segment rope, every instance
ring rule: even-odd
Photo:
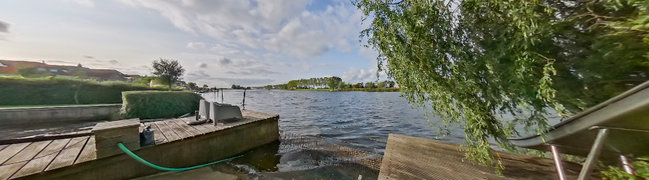
[[[146,165],[155,169],[166,171],[183,171],[200,168],[203,167],[219,163],[226,161],[228,161],[244,156],[242,155],[236,156],[216,161],[205,164],[188,167],[180,168],[172,168],[164,167],[154,164],[143,159],[128,149],[125,145],[120,142],[120,143],[117,144],[120,149],[125,153],[134,159]]]

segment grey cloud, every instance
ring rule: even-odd
[[[119,61],[112,59],[114,60],[109,60],[108,62],[112,64],[118,64],[119,62]]]
[[[207,68],[208,66],[208,64],[203,62],[201,63],[199,63],[198,66],[200,68]]]
[[[0,22],[0,32],[7,33],[9,33],[9,27],[10,25],[8,23],[1,21]]]
[[[223,65],[227,65],[231,63],[233,61],[228,58],[223,58],[218,60],[219,64]]]
[[[85,55],[81,57],[83,57],[89,59],[94,59],[94,57],[93,56]]]
[[[217,77],[211,79],[223,81],[227,82],[231,84],[236,84],[246,86],[265,85],[273,82],[273,80],[272,79],[256,78],[231,78]]]

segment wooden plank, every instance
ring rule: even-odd
[[[159,127],[161,131],[167,139],[168,141],[166,142],[176,141],[174,140],[179,140],[180,138],[175,132],[171,130],[171,128],[162,121],[158,121],[154,123]]]
[[[31,160],[33,158],[39,153],[48,145],[52,142],[51,140],[49,141],[42,141],[34,142],[30,144],[10,159],[5,162],[5,164],[8,164]]]
[[[27,164],[14,174],[11,178],[16,178],[25,176],[37,173],[43,172],[45,169],[65,146],[69,142],[71,138],[61,139],[54,140],[31,160]]]
[[[68,144],[55,158],[52,162],[46,169],[46,171],[71,165],[73,164],[76,159],[89,138],[89,136],[84,136],[86,137],[78,137],[71,139],[69,143]]]
[[[211,122],[209,123],[202,124],[198,125],[196,125],[190,126],[196,129],[200,132],[202,133],[200,134],[206,134],[214,131],[210,129],[205,125],[213,126]],[[184,119],[183,122],[186,123],[188,121],[194,121],[191,119]]]
[[[95,145],[95,137],[93,136],[91,136],[79,155],[79,156],[75,162],[73,163],[76,164],[92,160],[97,159]]]
[[[464,148],[454,144],[446,143],[420,138],[411,137],[402,135],[390,134],[388,140],[386,148],[380,167],[380,171],[378,179],[555,179],[556,175],[552,160],[533,156],[494,151],[504,165],[504,169],[501,176],[497,174],[494,168],[482,166],[472,163],[464,158]],[[572,163],[564,162],[564,166],[568,179],[576,179],[580,169],[579,165]],[[461,169],[461,173],[457,172]]]
[[[0,165],[4,165],[5,164],[4,162],[11,158],[16,154],[19,153],[19,152],[30,144],[32,144],[29,142],[24,143],[12,144],[8,146],[1,151],[0,152]]]
[[[165,123],[178,135],[179,135],[181,139],[184,139],[193,136],[189,132],[175,123],[171,121],[162,121]]]
[[[203,134],[203,133],[192,126],[186,124],[183,120],[179,119],[175,119],[177,120],[170,120],[170,122],[172,122],[176,124],[185,130],[186,130],[186,132],[190,133],[192,137],[195,136]]]
[[[50,155],[57,155],[69,142],[72,138],[68,138],[64,139],[60,139],[54,140],[42,151],[37,155],[36,156],[35,158],[37,158]]]
[[[150,123],[150,125],[152,129],[154,132],[155,143],[157,144],[161,144],[166,142],[168,141],[167,139],[161,131],[157,124],[153,123]]]
[[[10,178],[13,174],[27,163],[28,162],[20,162],[22,163],[17,163],[4,165],[0,166],[0,180],[4,180]]]
[[[5,147],[10,146],[6,144],[4,145],[0,145],[0,151],[2,151]]]

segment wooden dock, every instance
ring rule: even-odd
[[[394,134],[390,134],[388,140],[387,145],[380,168],[379,179],[558,179],[552,160],[538,157],[497,151],[496,154],[500,157],[505,168],[502,176],[495,174],[494,168],[488,168],[474,164],[464,158],[464,154],[460,146],[431,140]],[[563,164],[569,179],[576,179],[581,166],[577,164],[567,162]]]
[[[72,168],[76,166],[82,166],[93,161],[102,161],[96,157],[95,148],[94,135],[78,137],[43,141],[19,143],[6,145],[0,145],[0,180],[30,177],[48,173],[51,171],[57,171],[61,172],[63,168]],[[215,126],[211,123],[202,124],[202,125],[189,126],[184,122],[194,121],[194,117],[164,120],[144,123],[145,124],[139,128],[142,129],[146,126],[151,126],[155,135],[155,146],[145,146],[143,149],[159,146],[218,132],[224,130],[262,120],[279,117],[277,115],[245,110],[243,112],[244,120],[225,124],[221,126]],[[104,179],[112,179],[109,176]],[[136,162],[132,159],[128,161]]]

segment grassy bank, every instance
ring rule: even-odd
[[[0,76],[0,106],[7,106],[44,105],[54,105],[91,104],[103,104],[122,103],[122,91],[147,90],[167,90],[162,88],[153,88],[142,85],[124,82],[109,81],[99,82],[91,80],[72,78],[55,77],[33,78],[26,78],[19,76]]]

